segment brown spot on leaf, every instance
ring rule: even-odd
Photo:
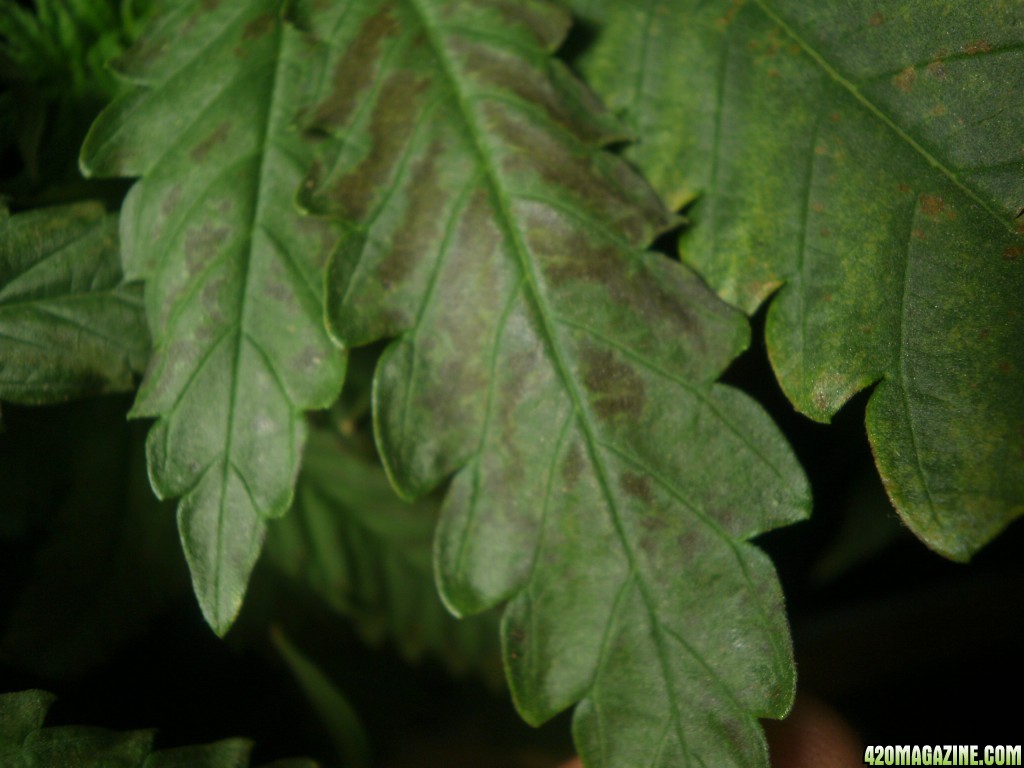
[[[832,112],[829,117],[832,122],[839,122],[841,118],[841,117],[840,113],[836,112]]]
[[[359,103],[364,93],[374,85],[376,70],[380,63],[381,49],[383,42],[399,32],[399,24],[394,14],[394,6],[386,3],[377,13],[365,20],[360,30],[333,69],[330,93],[318,106],[312,120],[314,127],[323,126],[334,128],[344,125]]]
[[[227,140],[231,126],[230,121],[223,121],[215,128],[213,132],[191,150],[190,156],[196,163],[202,163],[212,150],[216,146],[223,143]]]
[[[981,329],[979,333],[979,338],[983,340],[989,338],[991,332],[989,328],[986,327]]]
[[[912,66],[908,66],[899,73],[893,76],[892,80],[894,87],[906,93],[911,93],[916,79],[916,69]]]
[[[869,25],[873,27],[877,27],[881,26],[884,22],[884,15],[879,11],[874,12],[868,20]]]
[[[926,233],[922,229],[918,228],[914,228],[911,233],[912,237],[916,239],[923,240],[927,239]]]
[[[583,470],[584,464],[582,451],[578,443],[573,442],[570,446],[562,465],[561,471],[563,480],[567,488],[576,484]]]
[[[976,55],[982,53],[988,53],[992,51],[992,45],[987,41],[983,40],[979,40],[966,44],[963,48],[964,53],[968,55]]]
[[[911,187],[906,183],[900,182],[897,187],[898,191],[902,193],[907,193],[911,191]]]
[[[584,371],[584,385],[590,394],[593,408],[600,419],[607,420],[622,418],[636,419],[641,416],[646,402],[646,394],[644,382],[632,368],[622,362],[609,350],[586,344],[581,350],[581,354]]]
[[[998,364],[999,370],[1004,373],[1010,373],[1012,369],[1011,363],[1005,361]]]
[[[812,211],[819,213],[824,212],[825,208],[824,204],[820,202],[812,202],[811,207]]]
[[[231,231],[228,227],[205,224],[192,228],[186,233],[184,245],[187,266],[190,277],[198,274],[216,255],[220,247],[229,236]]]
[[[926,70],[929,75],[937,79],[943,79],[946,77],[946,73],[942,60],[935,60],[927,65]]]
[[[243,30],[243,40],[253,40],[267,35],[274,29],[275,23],[275,15],[271,12],[266,12],[246,24]]]
[[[643,475],[627,471],[620,476],[619,481],[620,486],[626,494],[641,501],[646,506],[651,507],[654,501],[649,478]]]
[[[1024,253],[1024,246],[1012,246],[1004,249],[1002,255],[1003,260],[1009,262],[1016,262]]]
[[[920,207],[922,214],[933,221],[938,221],[944,218],[948,220],[956,219],[956,214],[941,197],[926,194],[922,194],[919,199]]]
[[[819,231],[821,237],[825,238],[829,238],[831,236],[831,232],[829,228],[822,227]]]
[[[947,114],[947,109],[945,105],[940,103],[933,106],[931,110],[929,111],[929,115],[933,117],[940,117]]]
[[[768,76],[774,78],[782,77],[779,70],[773,68],[768,71]]]

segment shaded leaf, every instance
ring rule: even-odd
[[[138,86],[109,107],[96,122],[83,148],[83,168],[97,175],[143,175],[131,191],[122,212],[123,260],[131,277],[146,278],[146,308],[155,341],[154,357],[136,400],[132,415],[158,417],[147,444],[153,487],[161,498],[180,496],[179,526],[196,593],[207,620],[217,633],[226,633],[239,609],[251,569],[262,547],[266,519],[283,514],[289,507],[305,434],[303,411],[331,404],[340,389],[345,360],[329,341],[322,324],[321,270],[335,236],[331,225],[298,215],[292,200],[307,164],[307,149],[291,123],[305,65],[303,35],[282,18],[282,0],[250,0],[211,7],[196,1],[176,4],[161,15],[119,66]]]
[[[275,645],[298,681],[333,742],[342,765],[352,768],[367,768],[370,764],[370,748],[364,728],[357,713],[349,701],[324,672],[292,645],[285,635],[279,631],[272,631],[272,638]]]
[[[576,702],[575,737],[591,766],[683,765],[766,766],[767,754],[756,716],[783,716],[793,693],[793,671],[781,598],[770,561],[743,539],[802,517],[808,504],[806,481],[774,425],[748,397],[712,382],[748,342],[744,319],[721,305],[689,271],[643,248],[673,221],[641,178],[601,147],[622,134],[589,94],[550,54],[566,33],[568,18],[546,1],[375,0],[323,9],[316,28],[331,47],[322,96],[308,111],[308,123],[326,139],[304,201],[311,209],[348,223],[353,232],[334,258],[328,284],[331,329],[346,346],[398,335],[377,366],[374,395],[377,441],[392,480],[407,496],[421,495],[453,473],[435,551],[442,595],[454,612],[467,615],[509,600],[502,627],[505,664],[514,699],[525,719],[537,724]]]
[[[126,400],[103,398],[49,409],[13,409],[7,416],[8,428],[0,437],[0,488],[4,488],[0,519],[5,525],[18,520],[17,537],[1,543],[0,560],[4,561],[4,615],[0,632],[0,657],[6,665],[50,679],[63,679],[89,672],[141,634],[170,602],[188,593],[188,581],[183,562],[175,552],[176,533],[172,510],[154,499],[146,478],[142,426],[125,423]]]
[[[42,691],[31,690],[17,693],[0,694],[0,763],[7,768],[245,768],[250,765],[249,758],[252,744],[244,739],[233,739],[206,745],[165,750],[154,752],[152,746],[155,731],[117,732],[82,726],[43,727],[47,713],[55,697]],[[311,761],[292,760],[280,762],[265,768],[316,768]]]
[[[455,673],[477,668],[491,679],[500,676],[497,616],[492,613],[459,621],[450,615],[438,598],[434,584],[432,564],[432,543],[440,506],[433,499],[410,504],[397,498],[379,464],[363,457],[326,429],[313,430],[306,448],[294,506],[289,515],[271,526],[266,549],[272,562],[289,575],[308,584],[331,608],[351,618],[368,643],[393,642],[405,658],[415,662],[427,654],[438,657]]]
[[[62,401],[74,397],[133,388],[134,374],[142,371],[148,356],[148,338],[139,286],[123,283],[118,255],[117,217],[93,202],[10,215],[0,209],[0,399],[33,404]]]
[[[826,6],[789,0],[617,3],[600,0],[571,0],[570,5],[602,32],[578,65],[644,138],[629,156],[654,177],[665,199],[682,200],[701,194],[690,213],[696,225],[682,238],[682,255],[727,299],[750,313],[781,285],[767,315],[767,347],[780,383],[799,411],[825,422],[857,391],[879,381],[868,407],[867,429],[886,490],[906,523],[931,547],[953,559],[965,559],[1024,511],[1024,319],[1019,298],[1024,288],[1024,240],[1018,215],[1024,205],[1024,152],[1019,129],[1024,113],[1024,5],[993,0],[971,4],[934,0],[910,5],[893,0]]]

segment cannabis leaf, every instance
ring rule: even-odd
[[[295,99],[300,95],[306,47],[301,33],[284,20],[282,0],[249,0],[218,5],[188,1],[168,8],[119,67],[138,87],[112,104],[97,120],[83,148],[83,168],[97,175],[143,175],[129,194],[122,212],[123,259],[129,276],[146,279],[146,310],[155,341],[154,357],[139,392],[132,415],[158,417],[148,441],[149,474],[160,497],[183,496],[178,511],[181,536],[203,614],[218,634],[226,632],[238,611],[250,571],[260,551],[267,519],[283,514],[290,505],[305,433],[303,411],[328,405],[339,392],[345,364],[323,329],[321,272],[335,235],[329,224],[300,216],[291,202],[308,164],[306,147],[292,125]]]
[[[377,0],[343,3],[314,12],[313,27],[330,48],[322,97],[307,110],[307,122],[326,139],[303,202],[312,210],[345,221],[352,231],[331,262],[329,312],[332,330],[346,346],[398,335],[382,356],[375,378],[375,431],[390,477],[409,496],[423,494],[454,472],[439,528],[436,555],[442,596],[454,611],[466,615],[509,600],[503,623],[505,664],[515,702],[527,721],[538,723],[579,700],[574,732],[590,766],[685,765],[750,766],[768,763],[756,715],[782,716],[790,704],[794,678],[780,594],[769,559],[742,540],[803,516],[808,502],[805,479],[772,423],[748,397],[712,382],[748,341],[743,318],[720,304],[688,270],[642,248],[673,222],[644,182],[602,146],[622,135],[585,89],[550,54],[565,35],[569,19],[547,1]]]
[[[0,399],[23,403],[56,402],[83,395],[130,389],[147,361],[149,340],[143,313],[140,286],[123,283],[118,255],[117,216],[106,214],[100,204],[85,203],[12,215],[0,208]]]
[[[154,731],[116,732],[81,726],[43,727],[48,711],[56,697],[39,689],[15,693],[0,694],[0,763],[7,768],[110,768],[114,766],[129,768],[245,768],[250,765],[249,758],[252,744],[244,739],[230,739],[206,745],[156,751],[152,750]],[[315,764],[306,760],[284,760],[263,768],[315,768]]]
[[[601,31],[578,65],[643,139],[628,155],[651,175],[666,200],[683,201],[701,195],[690,213],[696,225],[682,239],[682,254],[726,299],[750,313],[781,285],[767,315],[767,346],[781,385],[799,411],[825,422],[857,391],[879,381],[866,412],[868,432],[883,481],[902,518],[931,547],[952,558],[965,559],[1024,511],[1024,317],[1018,300],[1024,288],[1024,244],[1018,217],[1024,203],[1024,152],[1019,129],[1024,113],[1024,7],[1017,3],[968,4],[939,0],[907,4],[891,0],[828,5],[786,0],[702,3],[680,0],[626,4],[596,0],[571,0],[570,5]]]
[[[416,661],[427,653],[439,657],[456,673],[478,666],[491,677],[500,676],[497,623],[493,614],[458,621],[449,615],[437,597],[432,576],[432,545],[439,505],[432,499],[409,505],[396,497],[380,465],[362,457],[332,432],[323,428],[312,431],[305,451],[293,509],[286,517],[271,524],[267,542],[267,556],[284,572],[305,582],[336,611],[350,617],[368,642],[392,641],[407,660]]]

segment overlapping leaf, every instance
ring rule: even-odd
[[[245,768],[250,765],[249,758],[252,744],[244,739],[233,739],[200,746],[153,751],[154,731],[115,732],[92,727],[78,726],[44,727],[44,722],[55,697],[43,691],[30,690],[25,692],[0,694],[0,764],[7,768],[162,768]],[[307,760],[284,760],[264,768],[315,768],[315,764]]]
[[[0,209],[0,399],[30,404],[56,402],[83,395],[130,389],[147,361],[149,341],[143,310],[140,286],[123,283],[118,253],[117,216],[106,214],[100,204],[85,203],[12,215]]]
[[[368,642],[392,641],[408,660],[417,660],[427,653],[441,658],[453,670],[460,673],[474,667],[498,676],[498,622],[490,615],[457,622],[438,600],[432,576],[432,541],[438,515],[437,502],[424,501],[411,505],[398,499],[379,465],[363,459],[325,428],[311,432],[297,486],[295,504],[288,516],[272,525],[267,543],[268,556],[279,568],[310,585],[334,610],[351,617]]]
[[[151,480],[160,497],[182,496],[178,522],[197,594],[207,620],[218,633],[226,631],[236,614],[265,533],[265,519],[283,514],[290,505],[305,433],[303,410],[329,405],[340,388],[344,362],[323,330],[321,272],[334,237],[331,226],[298,215],[292,201],[308,162],[306,148],[291,123],[305,71],[303,35],[284,20],[282,0],[249,0],[219,4],[192,2],[173,4],[119,66],[138,86],[107,109],[93,127],[83,151],[83,166],[94,175],[143,175],[127,198],[122,215],[123,259],[129,276],[146,279],[146,307],[156,349],[132,413],[159,418],[147,441]]]
[[[815,419],[826,421],[857,391],[880,380],[868,407],[867,428],[886,489],[906,522],[930,546],[952,558],[966,558],[1024,511],[1024,318],[1024,246],[1018,215],[1024,205],[1024,5],[1004,2],[960,3],[952,0],[857,2],[835,5],[785,0],[746,2],[674,0],[628,4],[597,0],[570,0],[569,4],[598,30],[597,41],[578,62],[597,90],[625,115],[641,138],[629,155],[652,176],[666,200],[680,201],[701,195],[691,214],[695,224],[682,241],[683,255],[727,300],[751,312],[779,287],[766,318],[769,353],[782,386],[798,409]]]
[[[328,286],[332,329],[347,346],[398,335],[381,359],[374,384],[378,443],[393,482],[408,495],[420,495],[453,473],[435,548],[442,594],[452,610],[466,615],[509,600],[503,623],[505,664],[515,700],[525,718],[536,723],[577,702],[575,735],[590,766],[765,766],[767,758],[756,715],[783,715],[792,696],[793,674],[781,599],[770,562],[743,539],[804,515],[808,494],[802,474],[773,425],[751,400],[712,381],[747,342],[746,326],[685,269],[643,248],[672,222],[650,189],[621,160],[599,148],[620,134],[592,98],[549,54],[564,36],[569,19],[549,3],[541,1],[361,0],[321,11],[315,27],[331,48],[321,98],[307,113],[311,127],[326,136],[320,162],[308,183],[307,206],[348,223],[353,232],[334,259]]]

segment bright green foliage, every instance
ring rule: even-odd
[[[135,375],[143,369],[148,356],[149,341],[143,313],[140,286],[123,283],[118,255],[117,217],[106,213],[99,204],[85,203],[12,215],[0,208],[0,400],[25,403],[57,402],[80,396],[133,388]]]
[[[18,693],[0,694],[0,764],[7,768],[247,768],[252,744],[244,739],[233,739],[205,745],[152,752],[153,731],[116,732],[81,726],[43,727],[47,713],[56,697],[42,691],[31,690]],[[315,768],[315,764],[305,760],[278,761],[263,768]]]
[[[433,580],[432,543],[439,512],[436,499],[411,504],[398,500],[378,462],[363,457],[334,430],[319,429],[312,431],[305,451],[294,507],[286,517],[271,524],[266,553],[278,568],[307,584],[336,611],[350,617],[369,643],[392,642],[409,661],[417,661],[426,654],[441,658],[455,673],[478,667],[492,678],[500,674],[497,620],[493,614],[458,621],[449,614],[439,600]]]
[[[1024,146],[1019,135],[1024,113],[1024,4],[1013,2],[865,0],[836,4],[783,0],[621,3],[604,0],[573,0],[568,4],[589,20],[599,37],[578,62],[596,89],[624,114],[640,141],[628,151],[673,205],[700,196],[690,212],[694,225],[682,239],[682,254],[726,299],[750,313],[781,285],[767,315],[767,346],[781,385],[798,410],[825,422],[856,392],[879,381],[868,407],[867,428],[886,489],[906,523],[931,547],[954,559],[965,559],[1024,511],[1024,316],[1024,244],[1018,217],[1024,203]]]
[[[240,607],[248,576],[262,546],[266,519],[283,514],[291,503],[305,433],[304,410],[328,406],[340,390],[345,361],[327,337],[322,320],[321,272],[334,237],[331,226],[298,214],[291,201],[309,163],[305,146],[292,126],[306,64],[302,34],[283,19],[279,0],[247,0],[210,8],[198,2],[174,3],[118,66],[138,87],[113,103],[97,120],[83,148],[83,168],[97,175],[141,175],[122,209],[123,262],[129,276],[146,279],[146,309],[156,348],[132,414],[159,418],[147,442],[151,479],[160,497],[181,496],[179,526],[200,604],[209,623],[220,634],[227,630]]]
[[[783,716],[793,695],[793,669],[777,583],[769,560],[743,540],[806,514],[807,483],[780,435],[752,400],[713,381],[748,341],[744,319],[718,302],[688,270],[643,248],[673,222],[648,186],[621,160],[600,148],[621,135],[585,89],[550,54],[566,33],[569,18],[547,1],[362,0],[336,3],[313,23],[330,49],[320,99],[306,113],[310,128],[326,137],[304,201],[311,209],[343,221],[353,230],[331,264],[328,308],[332,331],[347,346],[398,335],[378,364],[374,388],[376,437],[392,480],[407,496],[421,495],[455,472],[443,509],[435,554],[443,598],[455,612],[468,615],[509,600],[503,622],[504,660],[514,699],[526,720],[538,723],[578,701],[574,733],[592,768],[695,765],[762,767],[768,759],[756,715]]]

